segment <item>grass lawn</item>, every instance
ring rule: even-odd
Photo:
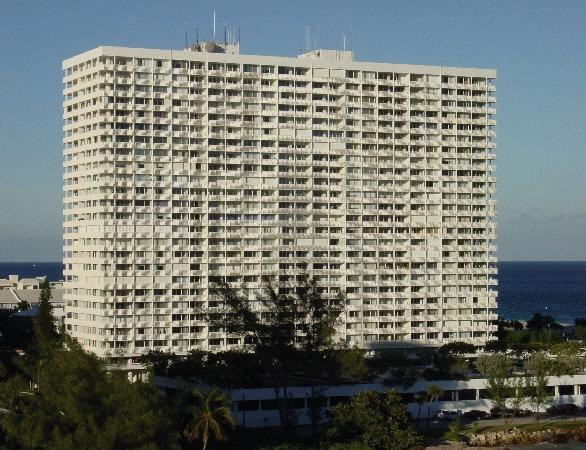
[[[483,425],[482,422],[476,422],[463,430],[467,433],[475,433],[475,434],[509,430],[513,428],[522,429],[526,431],[538,431],[553,428],[562,429],[562,430],[586,427],[586,419],[568,419],[564,420],[549,421],[545,420],[519,424],[510,423],[512,424],[492,425]]]

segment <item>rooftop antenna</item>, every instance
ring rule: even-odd
[[[185,48],[189,47],[188,46],[188,33],[186,29],[185,31]]]
[[[346,38],[345,34],[341,35],[343,36],[343,51],[346,51]]]
[[[196,44],[199,44],[199,30],[197,25],[196,28]]]
[[[238,27],[238,43],[240,46],[240,27]]]
[[[216,12],[214,9],[213,14],[213,37],[215,40],[216,34]]]
[[[228,45],[227,44],[227,25],[225,22],[224,31],[224,46]]]

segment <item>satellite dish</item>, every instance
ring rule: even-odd
[[[214,53],[218,52],[218,47],[216,43],[210,41],[203,43],[203,50],[206,52],[210,53]]]

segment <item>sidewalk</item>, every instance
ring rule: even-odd
[[[431,446],[425,447],[425,450],[462,450],[466,449],[471,450],[475,449],[480,450],[527,450],[531,449],[540,450],[582,450],[585,448],[585,444],[580,442],[574,442],[572,443],[562,443],[558,444],[552,443],[524,444],[501,447],[471,447],[461,444]]]
[[[483,426],[514,425],[520,424],[535,423],[540,423],[556,421],[570,421],[574,420],[577,421],[586,419],[586,414],[582,413],[577,414],[572,416],[563,415],[542,417],[538,420],[534,417],[531,416],[521,417],[499,418],[495,419],[487,419],[476,422]]]

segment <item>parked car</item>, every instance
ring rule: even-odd
[[[502,408],[493,407],[490,411],[490,417],[493,418],[508,418],[515,417],[517,413],[518,412],[514,410],[509,408],[500,409]]]
[[[574,404],[563,404],[559,405],[555,405],[550,407],[546,410],[548,414],[553,415],[574,415],[578,412],[578,407]]]
[[[473,421],[487,419],[490,415],[488,412],[480,410],[469,410],[464,413],[463,416],[464,417]]]
[[[436,418],[446,420],[451,420],[459,417],[463,415],[462,410],[450,409],[451,410],[443,409],[436,414]]]
[[[519,409],[517,410],[513,410],[514,417],[527,417],[532,415],[533,413],[534,412],[528,409]]]

